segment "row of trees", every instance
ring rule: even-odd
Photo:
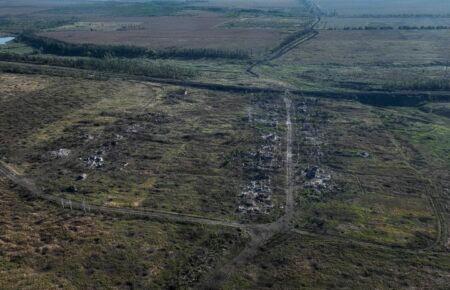
[[[190,48],[173,48],[162,50],[157,50],[141,47],[126,45],[107,45],[85,44],[79,44],[69,43],[45,37],[40,36],[30,33],[22,33],[17,40],[39,50],[43,53],[64,56],[81,56],[101,58],[109,56],[129,58],[136,58],[140,57],[157,59],[158,58],[176,58],[189,59],[212,58],[243,59],[247,59],[251,57],[248,52],[241,50],[229,50],[202,48],[198,49]]]
[[[411,90],[434,91],[446,91],[450,90],[450,79],[446,77],[444,78],[429,79],[413,80],[409,80],[395,81],[388,83],[384,85],[384,89],[391,90]]]
[[[41,56],[43,55],[23,55],[7,53],[0,53],[0,60],[5,61],[30,63],[44,65],[57,66],[81,69],[93,70],[107,72],[120,73],[160,78],[183,79],[194,77],[197,73],[195,70],[177,65],[168,61],[153,61],[138,59],[133,59],[119,58],[108,56],[101,58],[73,57]]]
[[[450,26],[446,26],[442,25],[440,26],[404,26],[399,26],[398,29],[403,30],[437,30],[450,29]]]
[[[396,29],[403,30],[439,30],[450,29],[450,26],[400,26]],[[344,30],[394,30],[395,28],[396,27],[390,26],[367,26],[351,27],[347,27],[347,26],[342,29]],[[327,28],[327,30],[340,30],[340,28]]]
[[[334,9],[335,10],[326,11],[324,12],[324,16],[330,17],[347,18],[446,18],[450,17],[450,14],[446,13],[442,14],[437,13],[437,14],[411,14],[406,13],[398,14],[354,14],[350,15],[346,14],[340,14]]]
[[[363,27],[344,27],[343,30],[393,30],[394,28],[395,27],[387,26],[365,26]]]
[[[272,52],[276,51],[281,48],[302,37],[310,33],[313,29],[314,24],[314,20],[309,20],[307,23],[303,24],[302,28],[298,31],[290,34],[282,40],[282,42],[278,44],[278,46],[273,49],[272,48]]]
[[[48,19],[43,17],[35,16],[30,16],[26,17],[23,15],[11,16],[0,16],[0,29],[9,33],[18,33],[24,30],[37,31],[57,27],[73,23],[79,20],[75,17],[67,18],[61,18],[57,17]]]

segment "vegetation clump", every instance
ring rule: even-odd
[[[69,43],[45,37],[40,36],[30,33],[23,33],[16,39],[46,54],[53,54],[63,56],[81,56],[102,58],[108,56],[131,58],[135,58],[142,57],[155,59],[160,58],[170,58],[193,59],[207,58],[246,59],[250,58],[249,52],[241,50],[230,50],[203,48],[172,48],[164,50],[156,50],[144,47],[140,47],[127,45],[107,45],[85,44],[79,44]]]
[[[450,78],[437,78],[435,79],[425,79],[405,81],[394,81],[389,83],[384,86],[384,89],[389,90],[407,90],[430,91],[445,91],[450,90]]]
[[[0,53],[0,60],[7,61],[24,62],[45,65],[57,66],[100,71],[117,73],[121,73],[151,77],[178,79],[182,79],[194,77],[196,75],[196,71],[190,68],[186,68],[166,61],[153,61],[137,59],[131,59],[119,58],[109,55],[103,58],[74,57],[74,58],[50,56],[32,55],[22,55],[6,53]]]

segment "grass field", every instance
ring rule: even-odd
[[[447,3],[441,0],[379,1],[216,0],[198,1],[71,1],[0,0],[0,35],[18,35],[16,41],[0,46],[0,289],[447,289],[450,282],[449,226],[450,214],[450,76],[450,29],[420,29],[420,26],[449,26]],[[37,37],[41,35],[71,43],[89,43],[93,45],[75,45]],[[247,51],[252,55],[232,55],[231,51]],[[366,29],[366,27],[390,27],[393,29]],[[418,27],[404,30],[400,26]]]
[[[279,237],[262,249],[265,255],[259,255],[247,263],[239,273],[234,273],[224,288],[267,289],[275,288],[336,289],[356,289],[367,287],[386,289],[407,289],[413,287],[424,288],[445,289],[445,284],[448,280],[448,257],[441,257],[423,254],[399,253],[395,250],[364,247],[343,241],[338,240],[299,236]]]
[[[374,0],[370,1],[366,0],[342,0],[338,1],[330,0],[316,0],[317,4],[323,9],[328,12],[335,12],[339,15],[409,15],[445,15],[450,13],[450,6],[448,2],[444,0],[431,0],[427,1],[419,0]]]
[[[12,143],[4,148],[11,148],[5,154],[12,161],[22,163],[29,169],[29,174],[38,177],[40,183],[58,195],[67,195],[66,188],[75,186],[78,192],[69,196],[79,200],[83,199],[105,205],[151,208],[235,219],[248,218],[237,213],[238,195],[254,173],[238,165],[247,158],[255,158],[247,155],[265,141],[261,136],[272,132],[282,132],[282,127],[271,127],[273,123],[282,122],[274,111],[273,119],[261,119],[260,124],[251,124],[245,120],[248,110],[254,111],[255,117],[266,115],[265,107],[260,108],[257,96],[253,100],[237,95],[213,94],[189,89],[186,94],[179,88],[123,83],[123,90],[112,90],[111,83],[50,79],[45,80],[50,84],[35,86],[33,79],[24,78],[23,83],[29,94],[24,98],[16,88],[10,87],[8,96],[2,105],[8,113],[3,114],[3,130],[5,139]],[[34,103],[34,119],[24,112],[22,126],[12,133],[8,125],[18,120],[11,106],[18,100],[25,103]],[[104,166],[92,169],[84,160],[92,155],[104,158]],[[60,160],[51,158],[48,153],[62,148],[71,150],[72,154]],[[275,190],[273,196],[275,208],[266,218],[278,214],[282,192]],[[4,79],[5,87],[13,86],[18,79],[12,75],[5,75]],[[75,182],[76,178],[83,173],[89,174],[90,182]],[[276,167],[281,158],[275,148],[273,152]],[[16,137],[26,137],[19,143],[14,142]],[[64,84],[64,90],[58,90],[62,80]],[[41,115],[45,110],[47,116],[44,120]],[[60,170],[61,166],[67,168],[63,174]],[[240,110],[236,110],[236,104],[240,104]],[[278,179],[275,171],[272,179]],[[9,95],[16,91],[19,95]],[[78,107],[78,111],[73,111],[73,107]]]
[[[323,29],[341,29],[348,28],[352,29],[362,27],[390,27],[397,29],[402,26],[417,27],[440,26],[450,26],[450,17],[425,16],[419,17],[383,17],[382,15],[377,17],[323,17],[321,23],[320,27]]]
[[[396,84],[419,82],[425,80],[442,80],[446,78],[449,55],[448,50],[450,31],[402,31],[398,30],[388,31],[338,31],[322,31],[317,37],[281,58],[259,68],[262,75],[274,75],[283,80],[302,88],[313,87],[319,88],[328,87],[340,87],[346,89],[384,89]]]
[[[170,16],[152,17],[147,19],[131,18],[118,20],[111,18],[94,22],[86,22],[56,29],[61,31],[46,32],[43,35],[66,41],[78,43],[113,44],[129,44],[154,48],[180,47],[185,48],[213,48],[242,49],[256,53],[262,53],[274,46],[283,36],[279,31],[260,29],[227,29],[220,26],[230,20],[219,15],[208,14],[196,16]]]
[[[47,289],[118,288],[122,289],[139,288],[183,288],[194,283],[206,272],[223,258],[236,252],[243,246],[246,236],[236,231],[219,228],[205,228],[194,226],[167,224],[149,221],[119,220],[109,217],[89,216],[52,209],[39,201],[23,200],[3,177],[0,181],[0,189],[2,216],[0,270],[0,287],[6,289],[16,288],[25,289]]]
[[[212,6],[202,2],[203,5],[191,5],[178,2],[168,2],[164,4],[159,2],[139,3],[113,3],[105,4],[101,3],[73,5],[51,9],[32,15],[32,17],[45,17],[49,19],[56,19],[62,15],[66,15],[66,19],[74,19],[66,24],[52,25],[43,35],[70,42],[81,43],[110,44],[125,44],[143,46],[157,49],[170,47],[189,48],[241,49],[259,55],[269,50],[282,40],[286,35],[308,21],[308,14],[303,11],[303,6],[298,1],[287,1],[282,5],[260,1],[261,6],[249,2],[242,6],[229,3],[214,2]],[[17,22],[26,21],[20,19],[9,20]],[[305,18],[298,17],[300,12]],[[252,9],[245,8],[249,4]]]

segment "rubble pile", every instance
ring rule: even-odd
[[[274,207],[272,200],[272,196],[271,181],[270,177],[271,173],[277,169],[279,165],[275,154],[281,144],[280,138],[274,133],[266,133],[261,135],[261,143],[256,151],[244,153],[244,161],[242,165],[245,173],[250,181],[244,188],[239,195],[238,212],[242,214],[268,214],[270,210]],[[278,124],[277,120],[271,120],[255,118],[252,116],[248,121],[252,123],[259,123],[271,128],[275,128]]]
[[[272,192],[270,186],[264,180],[259,181],[252,181],[250,185],[247,185],[246,189],[240,194],[240,204],[238,207],[238,212],[251,213],[267,213],[273,206],[271,200],[271,196]]]
[[[370,154],[368,152],[364,151],[360,152],[359,151],[358,155],[363,158],[369,158],[370,156]]]
[[[314,165],[310,165],[301,171],[301,174],[303,178],[303,182],[302,187],[306,189],[310,189],[317,193],[324,193],[333,189],[332,175],[324,169],[320,167],[324,154],[322,148],[325,143],[323,136],[313,121],[314,116],[312,110],[306,101],[300,103],[297,107],[297,111],[302,118],[302,119],[299,125],[301,133],[301,136],[304,136],[304,143],[303,150],[300,154],[304,156],[309,164],[316,164]]]
[[[54,151],[50,151],[49,154],[51,158],[56,159],[60,159],[68,157],[71,153],[71,150],[62,148]]]
[[[142,127],[138,124],[135,124],[128,126],[125,131],[127,132],[125,133],[130,133],[135,134],[142,130]]]
[[[304,178],[305,176],[304,188],[307,188],[312,189],[317,192],[321,192],[327,190],[331,188],[331,175],[326,172],[322,169],[321,169],[317,166],[311,166],[313,167],[306,168],[303,173]]]
[[[104,166],[104,160],[102,156],[98,155],[91,155],[84,159],[84,162],[87,167],[91,169],[95,168],[99,168]]]
[[[97,169],[102,167],[106,164],[105,163],[104,155],[109,151],[121,141],[125,139],[125,137],[119,134],[114,134],[112,138],[101,146],[101,149],[98,150],[93,154],[83,159],[84,165],[90,169]],[[135,126],[134,125],[127,128],[125,131],[129,133],[134,132],[138,132],[139,128],[141,127],[137,126],[139,125]]]

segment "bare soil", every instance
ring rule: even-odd
[[[65,41],[76,43],[117,44],[125,44],[157,48],[179,47],[186,48],[202,48],[235,49],[252,50],[255,52],[262,52],[276,45],[281,40],[283,36],[281,32],[273,29],[232,29],[220,28],[219,26],[229,20],[229,19],[215,15],[212,16],[207,14],[202,16],[165,16],[144,18],[140,17],[136,19],[128,18],[126,21],[140,22],[141,29],[137,30],[113,31],[86,31],[80,30],[45,32],[43,35]],[[106,22],[114,22],[119,20],[108,19]]]

